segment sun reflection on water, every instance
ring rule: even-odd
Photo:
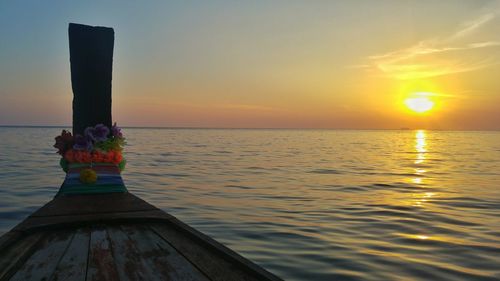
[[[424,163],[426,159],[426,154],[427,150],[426,148],[427,144],[426,137],[426,132],[423,130],[418,130],[415,134],[415,143],[416,159],[414,160],[414,164],[416,165],[420,165]],[[415,184],[419,185],[423,184],[423,176],[427,171],[427,170],[417,166],[414,170],[415,177],[410,179],[411,182]]]
[[[427,161],[426,156],[428,152],[428,144],[427,135],[426,131],[422,130],[418,130],[415,134],[415,144],[414,148],[416,155],[414,162],[414,175],[416,175],[409,180],[413,183],[420,186],[424,186],[424,180],[428,182],[428,178],[424,175],[428,172],[428,168],[421,167]],[[413,195],[414,199],[413,206],[423,207],[424,203],[428,202],[429,200],[437,194],[433,192],[425,192],[423,193],[418,193]]]
[[[426,134],[424,130],[418,130],[415,135],[415,149],[417,153],[416,157],[415,164],[420,164],[424,162],[425,160],[425,154],[427,151],[426,147],[427,145],[426,138]]]
[[[428,185],[428,177],[426,177],[426,174],[429,170],[430,165],[425,165],[428,160],[426,157],[428,152],[428,140],[426,131],[422,130],[418,130],[415,134],[415,142],[414,149],[415,153],[414,166],[414,176],[409,180],[414,184],[420,186],[424,186],[424,179]],[[412,194],[412,206],[429,209],[429,204],[427,204],[431,198],[436,196],[436,192],[421,192]],[[423,240],[436,239],[429,234],[409,234],[405,237],[412,239]]]

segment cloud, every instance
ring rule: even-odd
[[[369,64],[353,64],[355,65],[351,65],[347,66],[347,68],[358,69],[369,68],[372,66]]]
[[[484,25],[492,20],[496,17],[496,13],[486,13],[488,14],[484,14],[473,20],[465,22],[462,26],[462,28],[455,32],[449,39],[450,40],[455,40],[466,36],[472,33],[477,30]]]
[[[213,107],[224,109],[231,109],[242,110],[261,111],[283,111],[283,109],[279,108],[265,106],[246,104],[214,104]]]
[[[466,72],[477,70],[496,64],[496,62],[487,59],[487,60],[469,63],[449,62],[430,63],[420,64],[380,64],[378,68],[392,78],[400,80],[404,80],[419,79],[439,76],[457,73]]]
[[[199,109],[208,108],[224,110],[257,111],[274,111],[279,112],[286,111],[285,109],[276,107],[256,105],[254,104],[245,104],[223,103],[202,103],[180,102],[170,102],[167,104],[174,106],[193,108]]]
[[[491,41],[487,42],[481,42],[473,43],[469,44],[469,47],[472,48],[479,48],[495,46],[500,46],[500,41]]]
[[[418,79],[452,74],[477,70],[500,63],[499,52],[486,52],[480,49],[489,48],[500,48],[500,39],[478,40],[474,38],[476,33],[479,33],[488,23],[492,23],[498,17],[496,12],[489,12],[479,16],[472,20],[465,22],[454,32],[450,35],[437,38],[426,39],[418,42],[414,45],[409,47],[380,54],[373,55],[368,57],[371,67],[376,69],[388,77],[399,80]]]

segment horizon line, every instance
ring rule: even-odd
[[[500,129],[433,129],[411,128],[402,127],[400,128],[331,128],[319,127],[315,128],[305,127],[213,127],[181,126],[120,126],[121,128],[134,129],[197,129],[220,130],[340,130],[353,131],[357,130],[364,131],[371,131],[369,130],[378,131],[417,131],[421,130],[428,131],[486,131],[499,132]],[[0,124],[0,128],[72,128],[72,126],[58,125],[8,125]]]

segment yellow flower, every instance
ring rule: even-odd
[[[96,172],[92,169],[88,168],[81,170],[80,175],[80,181],[86,184],[91,184],[96,182],[97,180],[97,176]]]

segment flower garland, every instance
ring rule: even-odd
[[[84,130],[84,135],[78,135],[73,136],[70,132],[63,130],[61,134],[55,138],[54,147],[58,149],[57,153],[62,156],[60,164],[64,171],[68,172],[68,164],[75,163],[93,164],[96,163],[111,163],[117,165],[121,171],[124,169],[126,162],[122,155],[123,148],[126,143],[120,128],[115,123],[110,129],[106,126],[102,124],[98,124],[94,127],[89,127]]]

